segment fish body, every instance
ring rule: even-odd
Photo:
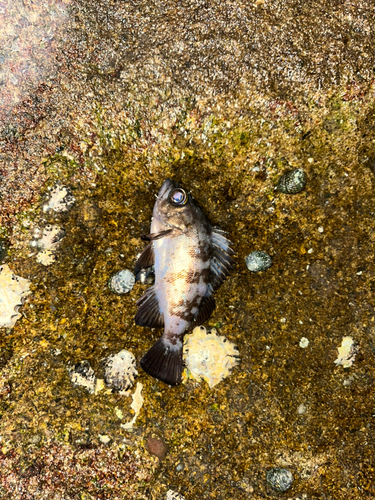
[[[154,265],[155,271],[155,284],[137,301],[138,309],[134,322],[141,326],[164,327],[164,334],[151,348],[141,360],[141,367],[151,375],[171,385],[176,385],[181,382],[183,337],[186,332],[207,320],[215,307],[213,292],[223,281],[234,264],[232,256],[234,252],[229,241],[219,229],[213,227],[194,199],[177,182],[167,179],[161,187],[154,207],[151,228],[151,234],[145,237],[150,242],[137,261],[135,272],[137,274]]]

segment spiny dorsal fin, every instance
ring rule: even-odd
[[[155,287],[150,287],[140,299],[136,303],[138,309],[135,318],[135,323],[139,326],[146,326],[152,328],[164,327],[164,320],[163,315],[160,311],[158,300],[155,289]]]
[[[151,266],[154,265],[155,259],[154,252],[152,244],[152,242],[150,242],[143,251],[139,257],[135,265],[135,275],[137,275],[142,269],[146,269]]]
[[[211,262],[211,275],[212,279],[211,284],[214,289],[218,288],[228,275],[230,271],[235,265],[235,261],[232,257],[235,253],[232,247],[232,242],[225,237],[225,232],[215,227],[212,232],[212,238],[214,251],[214,255]]]

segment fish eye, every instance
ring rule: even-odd
[[[186,192],[182,189],[176,189],[171,193],[170,198],[170,200],[173,205],[177,206],[181,206],[185,204],[186,204],[188,198]]]

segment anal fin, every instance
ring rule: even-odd
[[[200,325],[206,321],[211,315],[216,306],[215,300],[212,295],[208,295],[210,296],[205,296],[203,297],[199,307],[199,310],[191,326],[191,328],[195,328],[195,327]]]

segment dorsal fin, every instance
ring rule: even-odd
[[[135,318],[135,323],[139,326],[146,326],[152,328],[164,327],[164,320],[163,315],[160,311],[158,299],[156,293],[155,287],[149,287],[144,294],[136,303],[138,309]]]
[[[230,270],[234,267],[235,261],[232,256],[236,254],[231,247],[232,243],[224,236],[226,233],[218,228],[214,227],[212,233],[212,238],[214,251],[214,255],[211,262],[211,273],[212,279],[211,283],[213,288],[217,289],[229,274]]]
[[[146,269],[151,266],[154,265],[155,259],[153,247],[152,242],[150,242],[143,251],[139,257],[135,265],[135,275],[137,275],[142,269]]]

